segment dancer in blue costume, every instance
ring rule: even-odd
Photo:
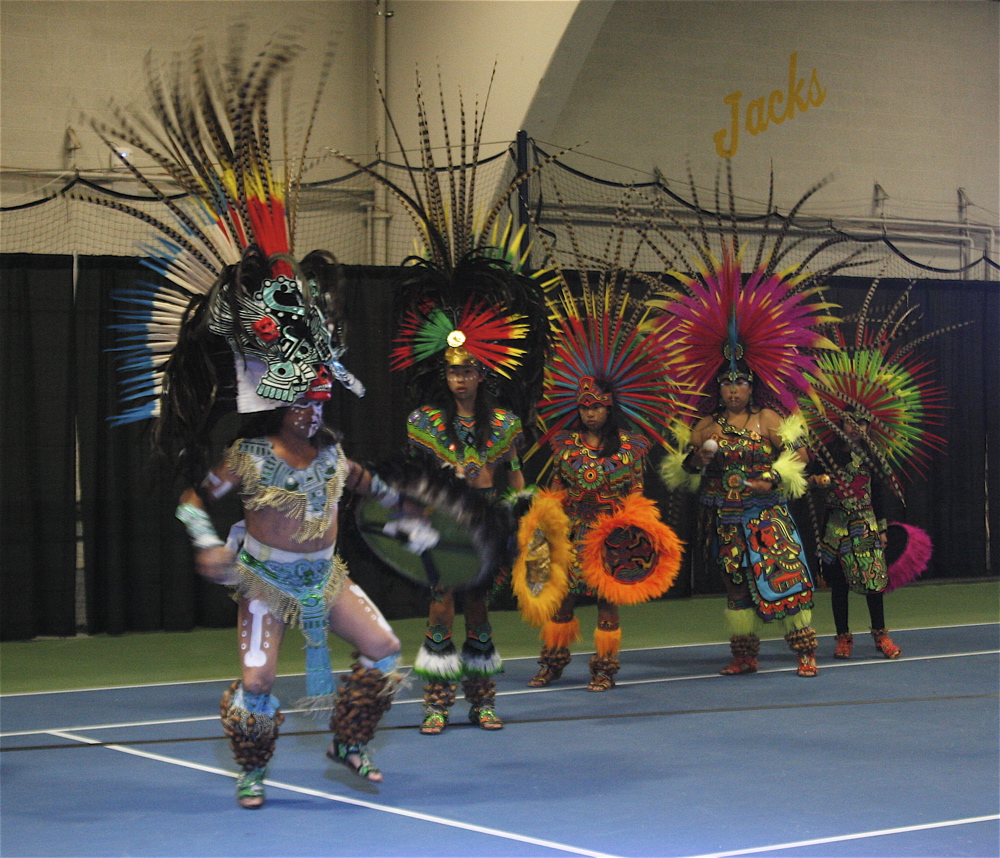
[[[241,772],[236,797],[242,807],[257,808],[264,803],[264,778],[283,717],[272,691],[278,650],[288,623],[300,624],[307,640],[307,694],[311,705],[332,707],[330,757],[372,782],[383,778],[364,750],[397,687],[399,642],[375,606],[351,580],[335,552],[338,504],[345,489],[374,495],[396,509],[399,494],[346,458],[334,435],[322,425],[321,410],[335,378],[360,397],[365,389],[343,365],[345,315],[337,260],[327,250],[295,255],[297,208],[309,131],[296,143],[286,122],[269,121],[270,87],[288,71],[299,51],[294,33],[277,33],[249,63],[240,55],[245,33],[237,27],[226,60],[217,62],[208,38],[195,39],[187,62],[171,57],[167,68],[149,68],[150,107],[144,111],[116,111],[111,122],[93,124],[114,153],[123,144],[142,151],[159,166],[146,174],[124,157],[121,163],[162,202],[158,215],[103,197],[90,200],[139,219],[151,232],[140,253],[159,277],[118,296],[130,305],[120,325],[124,373],[122,423],[153,418],[156,447],[190,484],[177,511],[193,542],[199,572],[232,588],[238,601],[241,678],[222,695],[222,722]],[[227,545],[217,536],[207,511],[211,500],[238,490],[246,513],[245,525]],[[213,427],[230,412],[256,416],[252,425],[214,468],[208,469]],[[357,648],[359,660],[336,690],[325,638],[330,628]],[[271,159],[272,142],[284,144],[279,171]],[[326,74],[317,83],[313,104],[319,105]],[[411,547],[418,551],[417,529],[409,529]]]
[[[777,620],[784,628],[785,640],[798,659],[798,676],[816,677],[816,633],[812,627],[813,583],[800,536],[788,509],[788,499],[805,494],[806,424],[797,408],[797,396],[809,389],[818,353],[835,347],[818,328],[830,320],[819,286],[829,269],[811,273],[802,266],[778,270],[779,251],[786,234],[780,230],[772,240],[764,229],[753,263],[748,248],[739,243],[737,221],[731,220],[732,235],[723,237],[720,259],[706,230],[692,237],[702,264],[689,266],[693,273],[674,272],[682,293],[668,303],[670,311],[658,319],[682,380],[698,393],[693,402],[704,415],[693,427],[676,426],[677,447],[660,465],[666,485],[698,493],[700,511],[698,532],[708,564],[719,569],[727,592],[726,620],[733,659],[721,672],[726,675],[749,674],[758,670],[759,634],[766,624]]]
[[[263,780],[281,719],[277,700],[271,695],[281,643],[288,624],[299,624],[307,641],[307,694],[313,704],[334,706],[331,724],[335,736],[326,754],[372,782],[383,778],[364,750],[383,712],[388,709],[399,678],[395,668],[401,644],[375,605],[349,577],[345,564],[335,555],[338,504],[344,489],[396,500],[391,490],[344,454],[338,440],[322,423],[322,402],[303,399],[289,407],[266,413],[247,428],[250,436],[238,439],[200,487],[188,489],[181,497],[178,513],[195,542],[197,570],[208,579],[233,587],[239,602],[238,628],[242,679],[231,687],[223,703],[225,722],[237,760],[245,770],[238,785],[238,800],[245,808],[263,805]],[[216,536],[206,512],[204,498],[217,499],[234,490],[240,495],[246,517],[244,526],[225,544]],[[360,656],[336,699],[327,644],[328,629],[353,645]]]

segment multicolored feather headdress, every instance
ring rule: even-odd
[[[572,218],[564,214],[563,225],[572,254],[565,259],[540,230],[541,240],[559,278],[548,288],[552,357],[545,371],[544,396],[537,409],[545,432],[539,445],[565,430],[576,420],[582,394],[602,386],[625,419],[660,443],[665,443],[665,432],[670,422],[691,409],[684,403],[686,388],[678,382],[679,368],[670,355],[667,342],[661,331],[644,329],[656,296],[663,294],[663,282],[636,270],[634,254],[627,258],[626,239],[632,233],[623,212],[628,208],[631,192],[626,192],[602,255],[585,254]]]
[[[800,397],[799,405],[809,427],[810,445],[832,474],[837,471],[828,451],[828,443],[838,439],[853,449],[885,477],[896,494],[903,497],[898,475],[902,469],[909,475],[922,474],[932,454],[944,450],[944,440],[929,428],[940,424],[945,407],[945,391],[934,381],[931,364],[915,350],[928,339],[963,326],[953,325],[914,337],[914,330],[919,321],[916,305],[909,304],[912,283],[889,309],[875,310],[874,299],[879,282],[874,280],[859,311],[833,328],[832,335],[842,350],[821,355],[811,382],[811,396]],[[859,426],[866,424],[861,442],[844,432],[845,425]]]
[[[170,196],[128,158],[118,155],[124,166],[170,213],[164,220],[115,200],[93,196],[84,198],[146,221],[155,237],[141,247],[145,263],[164,278],[165,283],[143,283],[122,297],[129,305],[122,326],[126,409],[116,420],[122,423],[157,416],[161,446],[184,450],[203,442],[214,418],[227,409],[249,412],[276,408],[302,398],[327,399],[332,377],[361,395],[364,387],[339,363],[344,352],[336,260],[326,251],[317,251],[298,262],[293,254],[298,198],[310,130],[332,59],[331,51],[325,57],[301,149],[289,152],[287,132],[280,175],[271,156],[270,92],[281,75],[289,71],[299,51],[290,35],[275,38],[246,66],[243,55],[245,28],[235,27],[226,61],[214,64],[203,41],[195,41],[187,62],[173,63],[168,72],[146,67],[150,105],[147,112],[112,107],[113,122],[93,121],[94,128],[114,153],[124,145],[144,153],[187,194],[181,197]],[[225,343],[229,346],[228,368],[224,366]]]
[[[544,297],[536,281],[511,269],[503,260],[475,253],[464,256],[452,271],[445,271],[425,260],[411,260],[403,269],[399,292],[400,320],[390,364],[392,370],[407,370],[411,398],[428,404],[444,396],[444,369],[450,365],[475,365],[484,372],[490,390],[528,425],[532,423],[546,349]]]
[[[524,316],[505,315],[503,309],[487,305],[483,299],[471,295],[457,314],[436,304],[428,303],[409,309],[404,315],[396,340],[398,345],[391,354],[391,370],[405,369],[425,360],[442,357],[448,365],[476,364],[508,377],[520,367],[525,350],[512,345],[513,341],[524,340],[528,330],[527,325],[520,323]]]
[[[418,252],[403,262],[398,293],[400,323],[391,358],[392,370],[410,370],[411,395],[426,401],[439,389],[443,363],[477,363],[487,370],[491,385],[530,426],[546,348],[545,307],[542,289],[547,272],[527,272],[525,265],[531,250],[525,243],[526,225],[515,231],[512,217],[500,217],[515,190],[543,165],[518,175],[486,207],[480,206],[476,193],[487,98],[481,110],[476,104],[471,135],[467,132],[464,102],[460,98],[461,128],[459,145],[452,147],[441,82],[441,118],[447,163],[439,167],[431,141],[430,122],[418,71],[416,95],[420,134],[419,165],[412,164],[390,115],[389,120],[404,161],[410,187],[406,189],[375,168],[338,152],[338,156],[384,185],[409,213],[419,233]]]
[[[750,377],[759,392],[762,386],[786,412],[794,408],[796,391],[808,388],[807,373],[815,363],[814,349],[833,349],[835,345],[814,328],[831,318],[821,314],[829,305],[820,301],[809,303],[816,295],[816,288],[797,290],[802,277],[785,272],[766,273],[761,267],[744,277],[741,254],[725,246],[722,260],[709,268],[700,268],[696,277],[673,272],[688,294],[674,300],[660,322],[661,333],[668,339],[676,359],[683,357],[681,376],[696,390],[704,390],[722,378]]]
[[[710,232],[703,219],[693,178],[691,188],[699,229],[694,233],[655,200],[649,201],[654,212],[683,233],[687,245],[678,244],[655,216],[638,226],[644,239],[664,261],[678,284],[678,292],[659,305],[663,313],[654,323],[668,344],[671,357],[678,367],[678,379],[697,392],[691,402],[714,409],[720,378],[746,376],[753,379],[755,400],[789,414],[795,407],[798,393],[807,389],[818,353],[837,348],[819,329],[834,319],[828,313],[832,306],[822,299],[822,283],[833,271],[854,264],[853,256],[818,271],[808,270],[808,262],[823,250],[846,239],[837,235],[822,242],[802,263],[782,266],[790,248],[783,246],[788,227],[798,210],[824,183],[814,186],[796,203],[773,238],[769,229],[773,212],[771,199],[753,264],[745,265],[747,248],[740,240],[729,173],[729,214],[717,213],[721,258],[712,249]],[[680,263],[695,270],[690,272],[679,268]]]

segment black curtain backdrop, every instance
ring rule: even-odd
[[[0,339],[0,379],[0,489],[0,517],[3,561],[0,568],[0,631],[4,639],[25,639],[40,635],[74,635],[75,627],[76,520],[74,428],[76,385],[74,366],[76,324],[73,302],[71,261],[65,258],[15,256],[0,266],[0,306],[4,332]]]
[[[899,520],[927,529],[935,543],[934,558],[925,578],[960,578],[998,575],[1000,559],[1000,411],[995,394],[1000,387],[1000,284],[964,281],[917,281],[910,296],[923,318],[918,330],[929,331],[966,322],[967,326],[931,339],[917,351],[932,359],[936,379],[948,392],[948,408],[941,426],[932,428],[947,441],[946,454],[933,457],[925,476],[913,469],[904,485],[906,504]],[[838,278],[829,292],[830,299],[842,306],[844,314],[858,309],[872,281],[865,278]],[[882,280],[876,296],[882,304],[902,294],[910,281]]]
[[[113,330],[114,290],[154,276],[133,258],[81,257],[74,295],[72,258],[6,254],[0,258],[3,312],[0,468],[4,568],[0,577],[0,636],[6,640],[76,634],[75,596],[78,543],[85,573],[86,632],[93,634],[230,626],[235,623],[235,607],[224,589],[201,580],[195,573],[187,536],[172,514],[182,487],[169,464],[151,456],[148,422],[113,428],[106,419],[118,410]],[[1000,388],[1000,286],[995,283],[919,280],[912,297],[922,308],[925,330],[971,320],[972,325],[929,341],[924,351],[933,360],[938,381],[949,390],[949,412],[938,432],[948,440],[947,454],[934,458],[926,478],[918,474],[906,485],[907,504],[897,517],[930,531],[936,551],[925,580],[996,576],[1000,533],[1000,413],[993,393]],[[347,267],[345,277],[349,351],[344,361],[368,387],[363,399],[339,389],[328,407],[328,421],[343,431],[346,454],[366,464],[404,448],[407,410],[401,377],[387,370],[392,338],[393,269]],[[427,594],[374,559],[357,534],[349,501],[342,514],[340,547],[355,580],[365,588],[390,619],[425,615]],[[692,499],[666,491],[652,472],[646,488],[684,541],[693,539]],[[667,598],[722,592],[715,574],[702,568],[690,550],[683,573]],[[863,278],[836,278],[827,296],[847,313],[859,307],[871,280]],[[229,498],[213,512],[220,534],[239,516],[239,502]],[[238,419],[222,420],[216,432],[216,453],[235,435]],[[878,291],[885,301],[900,294],[907,282],[883,280]],[[796,504],[795,513],[808,540],[810,530],[808,505]],[[529,481],[542,463],[540,456],[525,466]],[[77,469],[81,499],[77,513]]]

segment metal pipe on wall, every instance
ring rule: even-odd
[[[960,264],[967,265],[972,253],[978,250],[977,239],[982,242],[982,270],[980,279],[986,282],[996,282],[999,278],[995,269],[985,261],[993,259],[993,250],[1000,230],[985,224],[897,218],[885,218],[802,215],[796,219],[802,228],[796,230],[793,226],[791,233],[807,234],[810,230],[804,228],[806,224],[814,224],[818,230],[828,225],[846,231],[858,239],[883,237],[897,244],[911,242],[925,246],[937,244],[954,248]],[[563,207],[577,226],[608,227],[616,223],[603,206],[567,203]],[[760,232],[763,228],[752,223],[740,223],[740,233],[753,234]],[[539,224],[553,224],[557,226],[562,222],[560,218],[541,215],[538,220]],[[673,210],[682,220],[695,218],[688,208]],[[969,279],[974,268],[969,268],[960,273],[959,279]]]
[[[388,9],[388,0],[374,0],[375,12],[375,22],[372,43],[374,73],[376,80],[372,90],[372,102],[375,158],[380,159],[386,157],[388,127],[385,107],[378,90],[380,86],[388,101],[388,22],[394,13]],[[371,265],[388,266],[388,236],[389,232],[388,189],[380,183],[376,183],[374,189],[374,202],[369,212],[370,248]]]

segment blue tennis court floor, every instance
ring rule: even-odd
[[[289,709],[269,772],[267,805],[257,812],[240,809],[233,798],[235,769],[219,724],[217,704],[226,681],[3,696],[0,756],[0,855],[17,856],[493,856],[811,856],[1000,856],[1000,625],[981,625],[893,631],[904,657],[887,662],[859,635],[853,660],[833,661],[831,637],[820,637],[820,675],[813,680],[796,676],[794,658],[781,639],[763,641],[759,674],[731,677],[717,674],[729,655],[724,643],[622,651],[618,687],[605,694],[586,693],[587,655],[576,656],[558,683],[540,690],[526,687],[537,666],[532,659],[510,659],[498,683],[498,709],[507,727],[491,733],[469,725],[461,696],[452,711],[452,723],[440,737],[419,735],[421,685],[416,680],[403,690],[370,746],[386,781],[370,785],[323,756],[330,737],[323,723]],[[281,676],[274,692],[288,705],[303,693],[302,676]]]

